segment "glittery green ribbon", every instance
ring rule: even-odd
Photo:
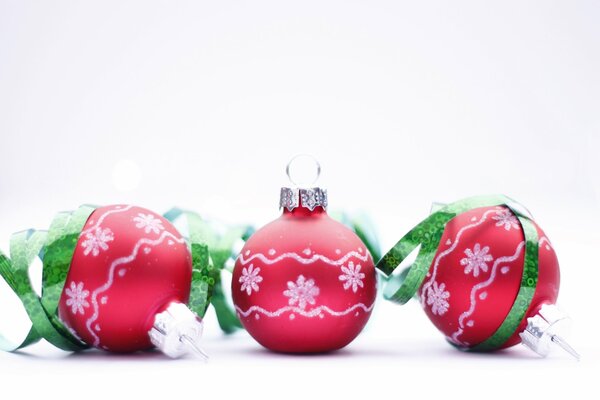
[[[19,343],[13,343],[0,334],[0,349],[7,351],[15,351],[34,343],[43,338],[57,347],[69,351],[76,351],[89,347],[73,335],[57,316],[59,302],[79,236],[87,220],[96,207],[90,206],[83,206],[72,212],[60,212],[54,218],[48,231],[29,230],[14,234],[10,241],[10,258],[0,251],[0,274],[10,287],[18,296],[23,304],[32,324],[27,336]],[[189,303],[189,307],[200,316],[204,315],[211,302],[215,308],[220,326],[226,333],[242,327],[234,312],[227,302],[221,283],[221,273],[232,254],[234,244],[237,239],[246,240],[253,230],[248,227],[231,227],[222,235],[218,235],[213,227],[201,219],[197,213],[172,208],[164,217],[173,222],[180,217],[185,217],[188,231],[187,237],[192,256],[193,271]],[[43,261],[42,284],[42,293],[39,297],[34,290],[29,277],[29,270],[37,256]]]
[[[512,307],[504,321],[494,334],[483,342],[468,349],[471,351],[488,351],[498,349],[515,333],[526,314],[534,295],[538,280],[539,260],[539,256],[538,251],[539,247],[537,231],[532,221],[528,218],[518,214],[511,210],[517,215],[524,233],[526,244],[523,272],[520,289]]]
[[[538,236],[535,227],[527,215],[520,211],[522,207],[513,200],[505,196],[481,196],[464,199],[440,208],[431,214],[399,240],[393,248],[377,263],[376,267],[388,277],[388,281],[384,289],[384,298],[403,305],[414,296],[423,282],[429,270],[447,223],[457,215],[476,208],[498,206],[502,205],[508,207],[517,217],[521,224],[526,242],[525,258],[521,286],[515,301],[505,320],[493,335],[485,341],[469,349],[476,351],[487,351],[499,348],[514,334],[531,303],[537,283],[538,269]],[[417,256],[413,264],[399,277],[391,275],[405,259],[419,247]]]
[[[31,230],[19,232],[12,235],[10,242],[10,258],[0,252],[0,274],[22,302],[32,324],[28,334],[21,343],[12,343],[0,334],[0,349],[7,351],[15,351],[34,343],[43,338],[57,347],[66,350],[74,351],[84,349],[86,345],[69,332],[68,328],[60,321],[57,315],[58,303],[63,289],[70,264],[77,242],[79,235],[89,216],[95,208],[91,206],[83,206],[72,212],[63,212],[56,215],[48,231],[41,231]],[[29,275],[29,269],[37,256],[43,261],[42,292],[40,297],[34,290]]]
[[[210,304],[214,307],[220,328],[227,334],[243,328],[233,308],[228,301],[223,288],[222,279],[223,274],[227,271],[231,273],[233,268],[233,262],[228,267],[228,262],[235,257],[235,245],[238,240],[246,241],[255,230],[250,226],[237,226],[224,228],[224,232],[219,232],[216,226],[205,221],[195,212],[174,208],[163,215],[175,225],[181,217],[187,221],[187,236],[192,249],[192,257],[194,261],[194,272],[190,297],[190,308],[199,315],[203,316]],[[374,259],[379,259],[381,253],[378,241],[372,223],[365,215],[354,216],[344,213],[339,213],[334,217],[349,227],[361,238],[372,255]]]
[[[187,222],[187,236],[191,249],[193,264],[193,271],[189,305],[190,309],[203,318],[210,304],[214,306],[220,328],[226,333],[230,333],[242,327],[234,311],[227,301],[222,285],[222,279],[221,275],[226,268],[226,264],[233,254],[235,242],[239,240],[246,240],[252,232],[252,228],[245,226],[228,228],[224,234],[219,234],[214,226],[203,220],[197,213],[177,208],[173,208],[163,215],[164,217],[175,224],[181,217]]]

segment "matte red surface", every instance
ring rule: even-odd
[[[313,352],[323,352],[342,348],[351,342],[362,330],[369,318],[376,295],[376,275],[372,259],[361,240],[347,227],[330,218],[321,207],[312,212],[299,207],[290,212],[285,210],[282,216],[259,230],[247,241],[235,265],[232,284],[232,296],[242,323],[249,333],[263,346],[274,351],[298,353]],[[301,274],[307,280],[312,279],[320,292],[314,299],[316,304],[307,304],[305,310],[309,312],[323,305],[334,311],[340,312],[362,303],[369,309],[357,308],[345,315],[335,316],[324,311],[318,315],[310,317],[288,310],[277,316],[269,316],[259,313],[252,313],[245,317],[239,313],[240,309],[244,311],[255,305],[272,313],[289,305],[289,298],[283,294],[290,282],[295,283]],[[257,258],[242,266],[241,259],[261,254],[271,261],[285,254],[293,253],[305,260],[320,254],[335,262],[351,252],[355,252],[366,260],[353,256],[347,257],[343,263],[335,265],[319,260],[306,264],[288,256],[272,264],[268,264]],[[350,262],[360,266],[360,272],[365,274],[362,287],[357,287],[356,293],[351,287],[344,289],[340,276],[342,266],[348,267]],[[249,294],[241,288],[240,278],[244,268],[248,268],[252,264],[254,269],[259,268],[262,281],[258,283],[259,289]]]
[[[143,208],[117,205],[98,208],[89,218],[79,239],[59,304],[59,317],[86,343],[107,350],[119,352],[129,352],[152,347],[147,333],[154,322],[154,316],[172,301],[188,302],[192,270],[191,256],[183,239],[171,223],[161,216]],[[91,250],[86,255],[86,233],[96,233],[96,228],[110,230],[114,239],[106,241],[107,249],[98,249],[96,256]],[[66,305],[72,286],[82,284],[85,303],[73,312],[73,305]],[[153,229],[138,226],[139,222],[133,221],[142,214],[158,220],[160,224]],[[98,315],[94,317],[95,307]]]
[[[518,245],[524,241],[524,235],[520,226],[501,224],[497,216],[509,209],[503,207],[488,207],[471,210],[456,217],[448,223],[428,275],[419,291],[421,302],[427,315],[438,329],[451,341],[463,347],[471,347],[488,339],[501,325],[513,305],[520,287],[523,269],[525,245],[518,252]],[[558,295],[559,285],[559,267],[556,255],[544,232],[536,225],[540,241],[539,252],[539,278],[533,300],[518,330],[502,347],[507,347],[521,342],[518,333],[524,330],[527,318],[535,314],[544,303],[555,304]],[[489,266],[487,271],[480,270],[477,278],[472,271],[467,274],[461,260],[467,258],[466,249],[473,250],[477,243],[482,248],[489,247],[487,254],[493,258],[485,263]],[[429,293],[433,290],[433,279],[439,288],[442,283],[449,296],[446,300],[448,305],[446,312],[434,312],[432,304],[428,304]],[[460,318],[472,308],[472,315]],[[514,261],[509,260],[518,254]]]

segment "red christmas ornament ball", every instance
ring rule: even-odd
[[[349,228],[330,218],[321,206],[312,211],[301,206],[290,211],[286,209],[280,217],[262,228],[249,238],[236,261],[232,281],[232,294],[237,313],[245,329],[263,346],[274,351],[294,353],[324,352],[339,349],[350,343],[361,331],[369,319],[376,296],[376,275],[372,258],[362,241]]]
[[[483,342],[492,336],[504,321],[514,303],[520,288],[525,256],[525,238],[519,221],[509,208],[502,206],[477,208],[461,214],[449,221],[443,233],[440,244],[429,271],[418,292],[421,303],[428,317],[449,341],[460,347],[469,348]],[[538,281],[532,301],[517,331],[501,347],[509,347],[520,342],[519,332],[523,331],[527,324],[527,318],[537,314],[543,304],[555,304],[559,288],[559,264],[552,245],[541,229],[535,224],[539,239],[539,270]]]
[[[89,217],[78,240],[59,305],[59,317],[74,334],[89,345],[115,352],[129,352],[152,348],[148,333],[154,322],[155,315],[163,310],[173,301],[186,303],[189,297],[192,268],[191,256],[184,240],[170,222],[154,212],[136,206],[114,205],[97,208]]]

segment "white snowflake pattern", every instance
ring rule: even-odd
[[[361,268],[360,264],[355,265],[351,260],[348,264],[348,267],[342,266],[341,269],[343,273],[339,276],[339,280],[344,282],[343,287],[345,291],[351,287],[353,292],[356,294],[358,287],[365,287],[362,281],[365,277],[364,273],[360,272]]]
[[[300,309],[304,309],[307,304],[315,305],[315,297],[319,295],[320,290],[315,284],[314,279],[306,279],[303,275],[299,275],[295,283],[291,281],[286,282],[288,289],[283,292],[284,296],[289,297],[289,305],[292,306],[297,303]]]
[[[136,224],[136,228],[143,229],[147,233],[154,232],[152,233],[158,234],[161,230],[165,230],[160,219],[153,216],[154,215],[148,214],[139,213],[133,220]]]
[[[83,315],[84,313],[84,309],[90,306],[89,302],[85,299],[89,296],[89,291],[84,289],[83,282],[79,282],[77,285],[75,282],[71,282],[70,287],[66,288],[65,292],[68,297],[66,301],[66,305],[71,308],[72,313],[75,314],[79,313]]]
[[[493,260],[492,254],[488,254],[489,250],[488,245],[482,248],[478,242],[471,251],[468,247],[464,252],[467,257],[460,260],[460,265],[465,266],[464,271],[465,274],[469,274],[472,272],[474,277],[479,276],[480,270],[483,272],[488,272],[488,267],[487,263]]]
[[[114,240],[114,235],[112,231],[108,228],[97,227],[91,232],[87,232],[85,235],[85,239],[81,245],[84,249],[84,255],[86,256],[91,253],[94,257],[98,255],[101,251],[105,251],[109,248],[108,243]]]
[[[247,268],[249,269],[243,268],[242,273],[242,277],[241,275],[238,282],[242,283],[241,287],[241,291],[246,291],[248,295],[252,295],[251,294],[253,290],[257,292],[259,291],[258,283],[262,282],[263,278],[259,275],[260,271],[260,268],[254,268],[253,264],[249,264],[251,265]]]
[[[443,283],[439,284],[434,281],[432,286],[427,289],[427,304],[431,306],[431,310],[434,315],[442,315],[448,311],[449,305],[448,300],[450,296],[449,292],[445,290],[445,284]]]
[[[502,209],[504,210],[497,211],[495,216],[492,217],[493,220],[497,221],[495,226],[500,227],[504,227],[505,231],[510,231],[511,228],[519,229],[519,223],[517,219],[510,210],[506,209]]]

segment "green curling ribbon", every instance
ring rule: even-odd
[[[472,197],[454,202],[435,211],[400,239],[392,249],[377,263],[376,267],[388,277],[388,282],[384,289],[384,298],[403,305],[414,296],[423,282],[429,270],[447,223],[457,215],[475,208],[498,206],[502,205],[508,207],[519,219],[525,237],[526,245],[525,258],[521,286],[516,300],[504,321],[494,334],[485,341],[469,349],[475,351],[488,351],[498,348],[503,344],[514,334],[531,303],[537,283],[538,271],[538,237],[535,227],[529,217],[520,212],[515,201],[505,196],[498,195]],[[415,262],[402,274],[401,279],[395,278],[392,274],[401,263],[420,246]]]
[[[374,260],[379,260],[381,257],[381,249],[374,225],[368,215],[364,214],[353,215],[346,212],[332,212],[331,217],[349,227],[362,241]]]
[[[226,264],[228,260],[236,255],[233,253],[235,243],[239,240],[246,241],[255,230],[250,226],[230,227],[219,239],[217,244],[211,250],[211,256],[215,264],[219,270],[223,271],[227,269]],[[231,333],[238,329],[243,328],[235,312],[228,302],[223,290],[221,276],[220,274],[215,286],[213,295],[211,302],[215,309],[219,325],[225,333]]]
[[[219,325],[225,333],[230,333],[242,327],[235,313],[228,303],[222,287],[221,274],[227,262],[232,255],[234,244],[239,239],[246,240],[253,230],[249,227],[231,227],[223,235],[219,235],[214,227],[200,217],[197,213],[177,208],[173,208],[164,214],[165,218],[174,223],[178,218],[185,218],[188,228],[188,239],[191,249],[193,264],[193,271],[189,305],[190,309],[200,316],[204,316],[211,303],[215,309]]]
[[[70,264],[77,242],[80,233],[87,220],[95,208],[91,206],[83,206],[73,212],[64,212],[57,214],[52,223],[48,232],[44,231],[29,230],[13,234],[10,241],[10,258],[0,252],[0,274],[10,287],[18,296],[22,302],[32,324],[28,334],[22,342],[16,344],[9,341],[0,334],[0,349],[7,351],[15,351],[34,343],[43,338],[55,346],[64,350],[75,351],[87,348],[86,344],[77,339],[60,320],[57,315],[58,303],[63,289]],[[29,276],[29,269],[37,256],[43,261],[42,292],[41,297],[34,291]]]
[[[526,244],[523,272],[520,289],[513,305],[507,316],[501,325],[494,334],[483,342],[468,349],[471,351],[488,351],[496,349],[502,346],[516,331],[521,322],[525,316],[533,298],[538,281],[539,261],[538,248],[539,250],[537,231],[532,221],[527,218],[517,214],[524,233]]]

